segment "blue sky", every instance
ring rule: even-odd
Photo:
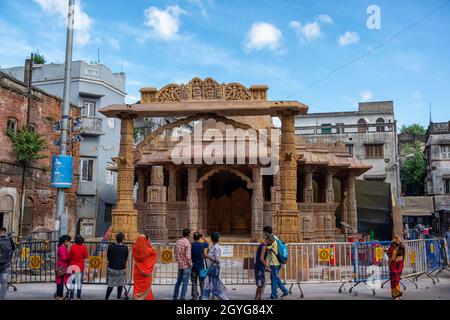
[[[119,73],[122,67],[127,74],[128,102],[139,98],[139,87],[148,86],[160,87],[171,82],[186,82],[195,76],[212,77],[221,82],[240,82],[245,85],[266,84],[270,87],[269,96],[270,100],[295,99],[310,105],[310,112],[356,110],[358,102],[366,100],[393,100],[399,124],[421,123],[427,125],[429,117],[429,104],[431,102],[434,122],[450,120],[450,1],[426,19],[369,55],[339,70],[323,81],[316,83],[332,71],[366,53],[423,17],[446,0],[413,1],[349,0],[342,1],[286,0],[282,1],[194,0],[162,1],[140,0],[78,0],[74,59],[97,61],[97,48],[101,48],[100,61]],[[46,56],[48,62],[60,63],[64,61],[66,0],[0,0],[0,67],[22,65],[25,57],[37,49]],[[366,22],[369,17],[367,9],[370,5],[377,5],[381,11],[381,29],[369,29]]]

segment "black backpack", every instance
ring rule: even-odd
[[[12,246],[11,241],[8,237],[0,237],[0,269],[4,269],[4,268],[8,267],[11,262],[13,254],[13,250]]]

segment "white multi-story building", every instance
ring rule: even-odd
[[[433,231],[437,234],[443,235],[450,226],[450,122],[445,122],[441,123],[431,123],[427,132],[427,142],[425,152],[428,168],[426,182],[426,193],[434,198],[435,219],[433,219]]]
[[[307,143],[314,143],[321,140],[330,143],[340,141],[347,146],[349,154],[373,166],[373,168],[358,178],[362,180],[386,182],[390,184],[392,193],[396,197],[400,197],[399,163],[396,123],[392,101],[383,101],[381,102],[371,102],[359,103],[359,111],[322,113],[311,113],[296,118],[296,134],[303,136]]]

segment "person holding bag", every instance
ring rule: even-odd
[[[193,237],[194,241],[191,246],[191,257],[193,265],[192,270],[191,276],[192,288],[192,300],[196,300],[201,299],[203,293],[207,267],[205,262],[205,249],[209,248],[209,243],[199,232],[195,232]],[[198,283],[200,286],[200,293],[199,295],[198,288]]]
[[[57,290],[55,296],[55,300],[64,300],[64,287],[67,283],[69,276],[67,269],[69,265],[70,258],[70,254],[69,250],[71,238],[69,235],[64,235],[59,238],[57,253],[57,258],[55,272],[55,279]]]

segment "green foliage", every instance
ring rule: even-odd
[[[12,148],[15,154],[18,161],[25,165],[36,159],[42,159],[47,157],[41,153],[46,147],[46,142],[42,135],[37,132],[31,130],[27,127],[21,129],[16,132],[8,131],[8,136],[12,143]]]
[[[36,64],[45,64],[46,62],[45,56],[42,53],[41,55],[38,49],[37,51],[33,53],[33,63]]]
[[[407,126],[403,125],[400,130],[401,133],[404,134],[424,135],[426,134],[426,130],[422,125],[418,124],[414,124]]]
[[[414,154],[402,163],[400,172],[404,190],[407,196],[418,196],[423,195],[424,191],[424,184],[423,182],[427,172],[427,164],[422,152],[418,149],[411,148],[411,152],[408,154]]]

